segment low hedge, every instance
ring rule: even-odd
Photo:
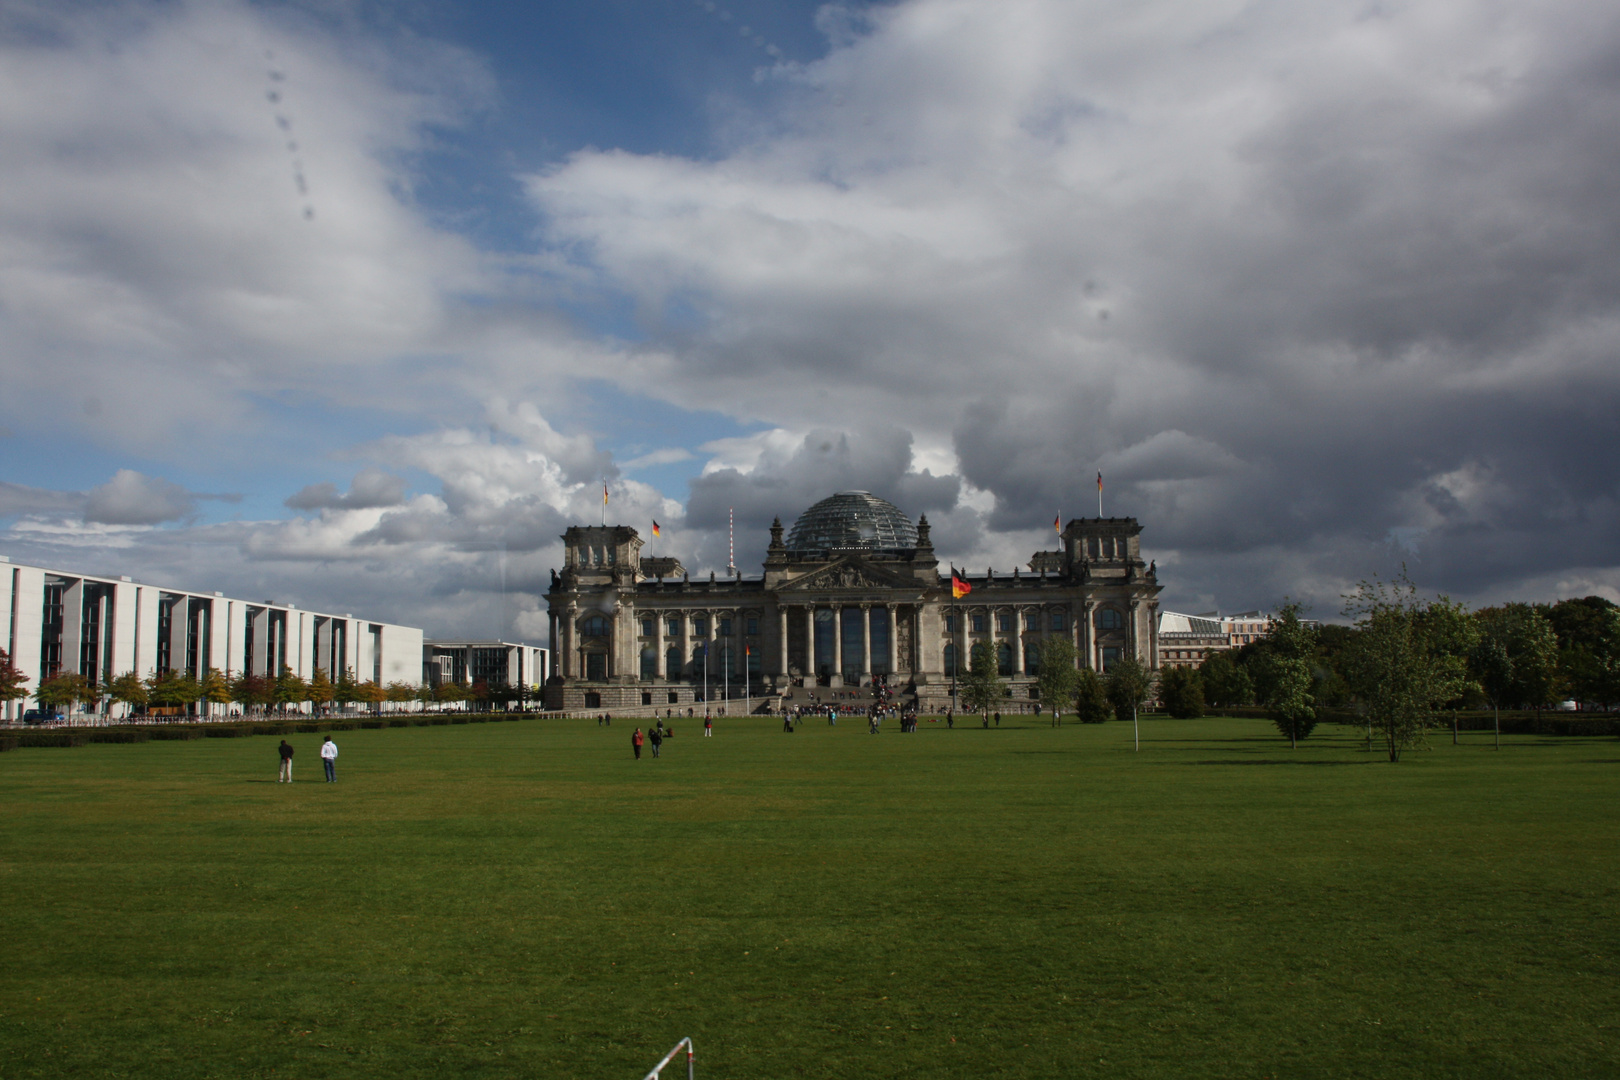
[[[138,729],[99,729],[91,732],[89,738],[90,743],[144,743],[150,740],[152,736],[149,732]]]
[[[367,720],[360,723],[360,728],[370,730],[380,729],[387,726],[386,722],[381,720]]]
[[[234,738],[241,737],[252,732],[233,726],[218,726],[206,728],[205,737],[212,738]]]
[[[200,728],[193,726],[163,726],[145,729],[150,739],[162,741],[183,740],[193,740],[201,738],[203,733]]]
[[[451,722],[449,717],[440,715],[431,718],[431,724],[437,726],[450,724]]]
[[[16,736],[0,736],[0,752],[4,752],[16,749],[18,745],[18,740]]]
[[[404,719],[392,719],[387,722],[387,726],[391,728],[401,728],[409,726],[410,722]]]
[[[16,746],[21,747],[76,747],[85,745],[89,741],[87,732],[81,731],[72,732],[40,732],[24,733],[17,736]]]

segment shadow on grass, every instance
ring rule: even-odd
[[[1214,760],[1198,761],[1189,763],[1196,766],[1212,765],[1227,766],[1291,765],[1298,766],[1344,766],[1373,764],[1372,760],[1351,761],[1341,760],[1320,760],[1316,761],[1281,759],[1252,759],[1250,760]]]

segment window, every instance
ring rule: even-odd
[[[652,693],[649,691],[643,691],[641,695],[641,703],[644,705],[652,705]]]
[[[948,614],[944,616],[944,630],[948,633],[954,633],[955,629],[955,619],[954,615]]]
[[[650,681],[656,679],[657,653],[655,649],[649,647],[642,650],[640,656],[640,678],[645,681]],[[644,704],[651,704],[650,700],[642,702]]]
[[[1011,633],[1013,629],[1013,616],[1009,614],[998,614],[996,617],[996,623],[998,632],[1005,633]]]
[[[1103,669],[1105,672],[1115,663],[1121,658],[1122,652],[1121,648],[1114,646],[1106,647],[1102,650],[1102,659]]]
[[[680,633],[680,620],[676,618],[667,619],[666,632],[670,637],[678,637]]]
[[[1031,632],[1039,631],[1039,618],[1037,614],[1031,613],[1026,613],[1024,620],[1024,629]]]
[[[581,634],[586,637],[606,637],[609,633],[609,624],[607,619],[599,615],[594,615],[585,619],[580,625]]]
[[[997,646],[997,666],[998,674],[1002,677],[1012,676],[1013,656],[1011,645],[1004,641]]]
[[[703,618],[695,618],[692,621],[694,635],[700,637],[706,637],[707,625],[707,620]]]
[[[1096,627],[1101,630],[1117,630],[1123,627],[1123,617],[1117,609],[1105,607],[1098,611],[1096,617]]]
[[[718,635],[724,637],[729,637],[732,633],[732,620],[728,617],[723,617],[718,620]]]
[[[651,637],[654,633],[654,620],[649,618],[641,620],[641,632],[642,636]]]
[[[601,696],[599,692],[593,691],[587,691],[584,696],[585,700],[585,707],[590,708],[601,708]]]
[[[1064,612],[1058,611],[1050,613],[1050,619],[1049,626],[1052,631],[1061,631],[1066,629],[1066,616]]]
[[[956,676],[956,648],[954,644],[947,644],[944,649],[944,671],[946,675],[952,676]]]
[[[1026,674],[1032,677],[1039,676],[1039,649],[1031,645],[1024,650],[1024,664]]]
[[[1099,558],[1099,540],[1094,537],[1089,539],[1088,544],[1089,553],[1092,558]]]
[[[668,704],[678,704],[679,699],[677,691],[670,691],[668,694]]]
[[[970,627],[973,632],[984,632],[986,623],[985,623],[985,615],[975,614],[969,617],[971,620]]]
[[[748,636],[757,636],[759,632],[759,621],[757,617],[751,616],[746,619],[745,631]]]

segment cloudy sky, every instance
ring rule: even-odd
[[[648,548],[701,571],[724,566],[727,510],[736,510],[740,565],[758,566],[768,525],[841,488],[867,488],[932,521],[941,558],[1007,570],[1052,544],[1051,519],[1095,513],[1095,472],[1106,475],[1105,513],[1137,516],[1174,610],[1236,610],[1301,597],[1330,617],[1354,580],[1407,566],[1420,585],[1477,603],[1597,593],[1620,599],[1620,362],[1620,9],[1588,1],[942,0],[830,4],[796,0],[150,2],[0,0],[0,549],[15,560],[356,612],[454,634],[541,636],[544,588],[568,523],[597,521],[605,481],[613,520],[665,534]]]

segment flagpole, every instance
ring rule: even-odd
[[[961,640],[961,623],[959,611],[959,600],[955,586],[956,576],[953,563],[951,567],[953,608],[952,618],[956,641],[952,675],[952,712],[959,709],[957,680],[961,664],[960,644]]]
[[[1099,471],[1097,479],[1098,503],[1098,518],[1102,519],[1102,502],[1103,484],[1102,475]]]

